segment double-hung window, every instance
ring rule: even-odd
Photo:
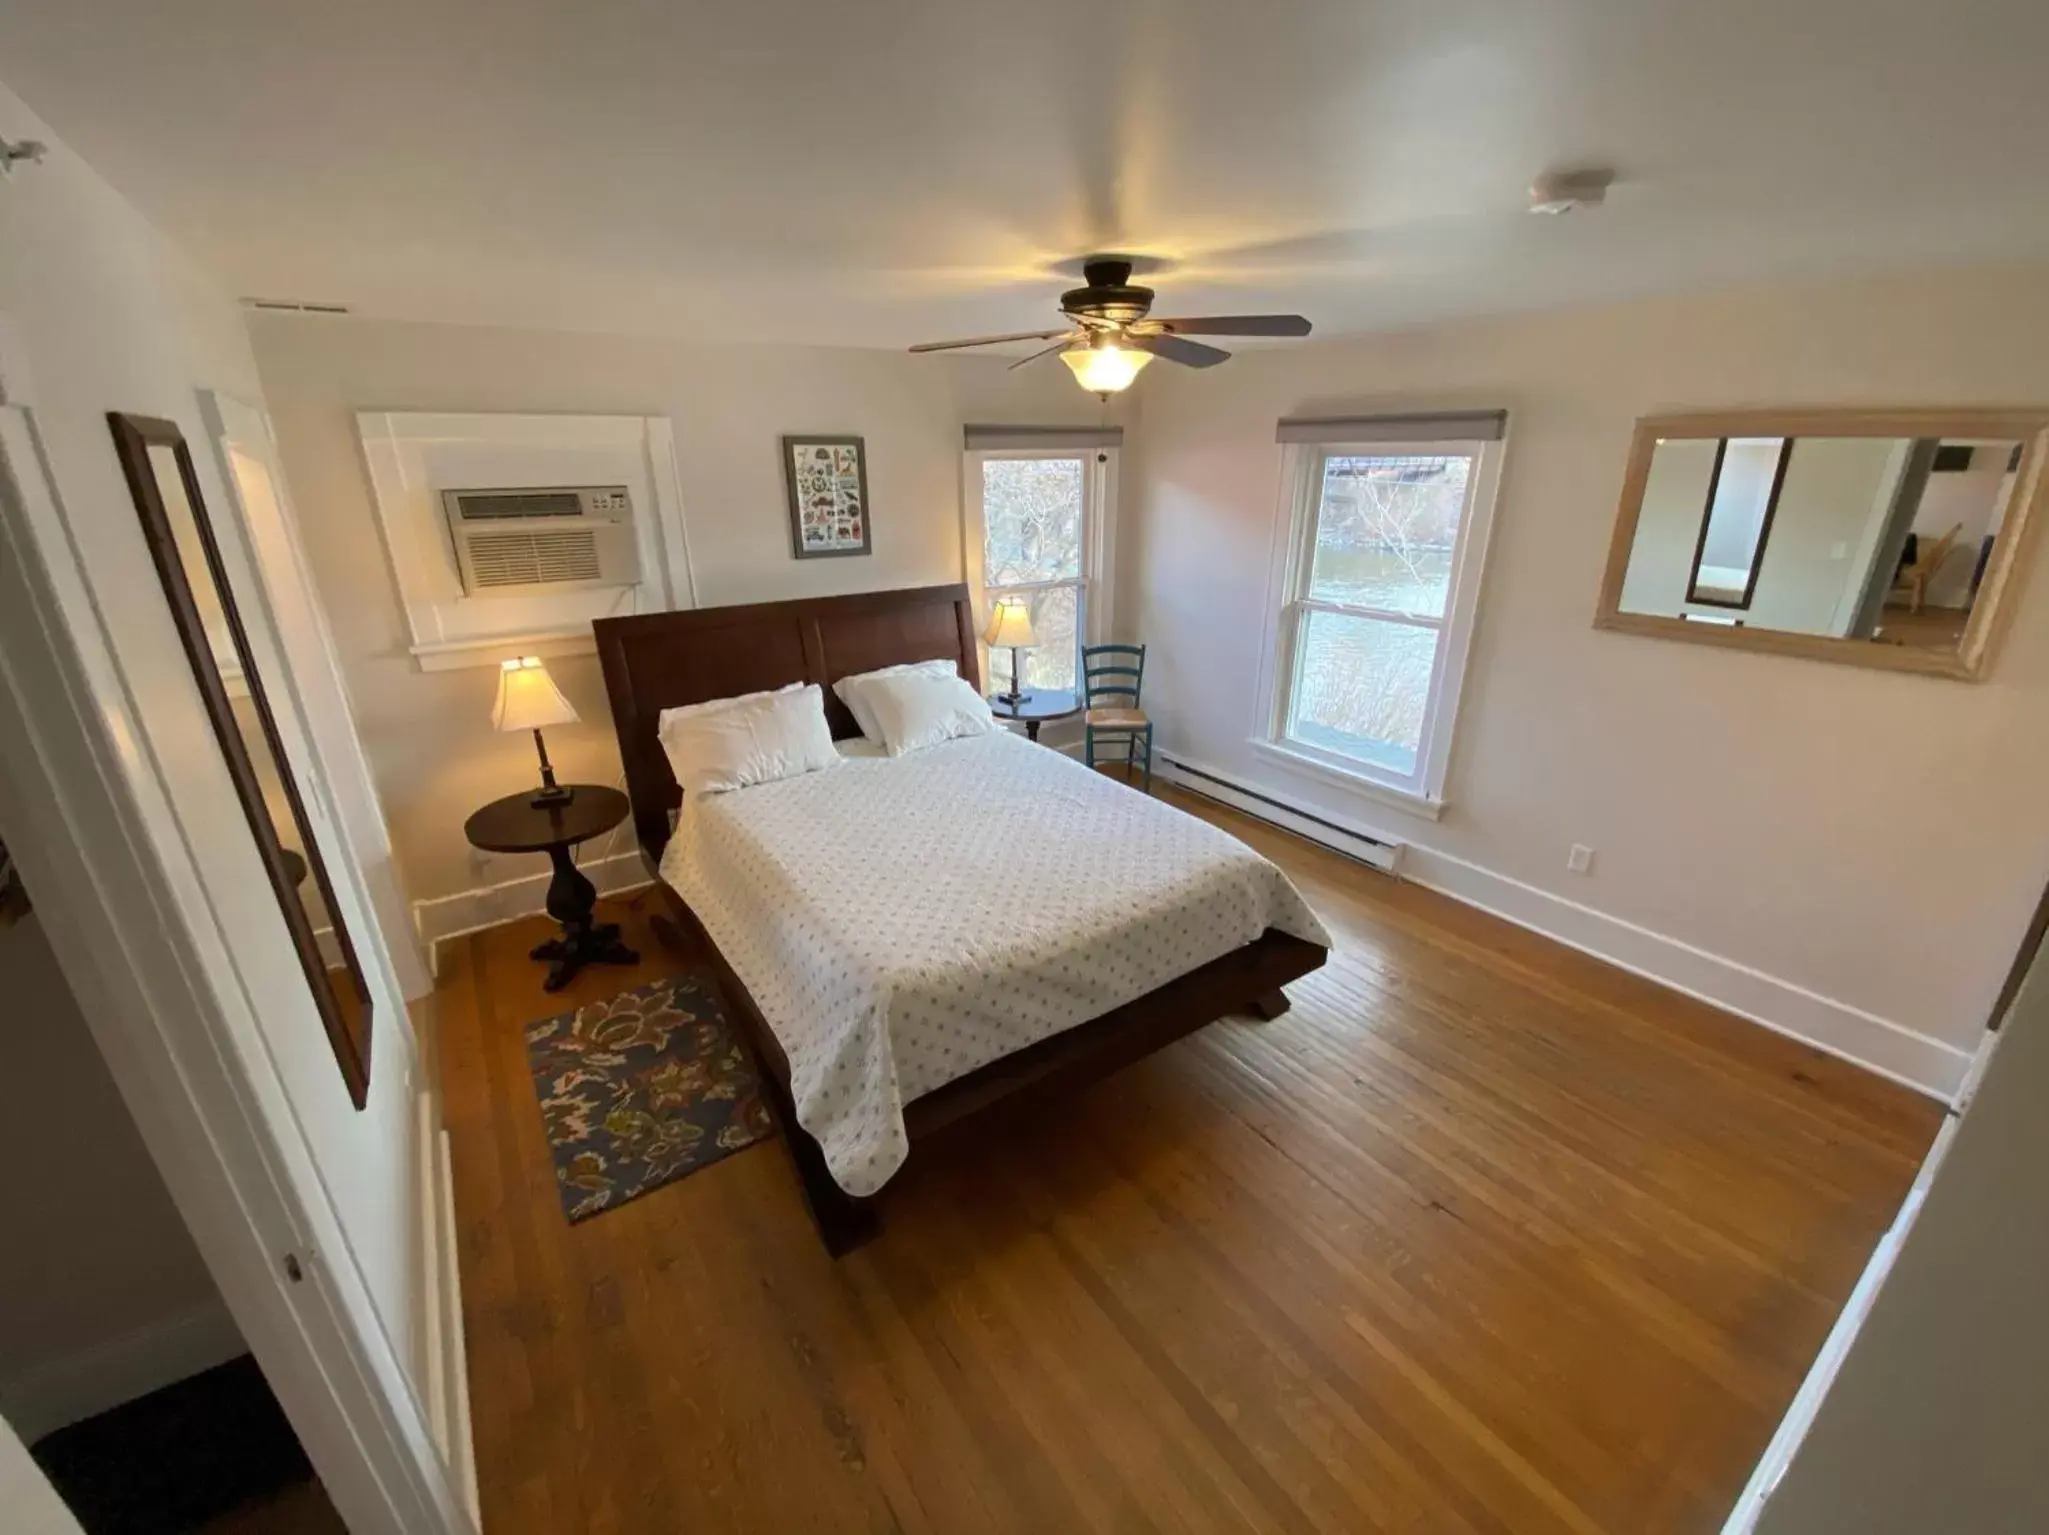
[[[1115,432],[1062,432],[970,427],[966,435],[966,539],[971,580],[979,586],[985,618],[1003,597],[1024,599],[1037,643],[1022,652],[1025,689],[1072,690],[1078,686],[1080,646],[1108,629],[1108,528],[1119,433]],[[991,691],[1006,690],[1011,686],[1012,650],[998,647],[987,658]]]
[[[1493,412],[1442,416],[1282,422],[1292,508],[1287,538],[1277,557],[1273,666],[1263,745],[1300,765],[1338,774],[1432,806],[1440,802],[1464,664],[1475,616],[1505,417]]]

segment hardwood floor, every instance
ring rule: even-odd
[[[1330,966],[1290,988],[1294,1009],[1276,1021],[1224,1020],[1033,1120],[977,1129],[911,1162],[887,1193],[881,1239],[836,1264],[818,1246],[781,1148],[763,1144],[575,1228],[564,1224],[523,1051],[521,1024],[681,967],[647,931],[653,903],[604,902],[645,955],[639,971],[597,967],[552,999],[524,951],[546,930],[539,918],[446,944],[438,1002],[485,1530],[514,1532],[1135,1530],[1706,1531],[1719,1527],[1934,1135],[1938,1106],[1791,1041],[1222,810],[1186,800],[1284,865],[1337,938]]]

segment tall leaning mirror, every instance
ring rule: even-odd
[[[182,434],[173,422],[115,412],[108,417],[123,469],[188,659],[351,1099],[359,1110],[367,1099],[372,1033],[370,996],[287,757]]]
[[[1596,628],[1969,680],[1983,676],[2007,609],[2018,599],[2019,561],[2043,487],[2049,411],[1756,411],[1650,417],[1637,423],[1596,621]]]

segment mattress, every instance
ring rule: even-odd
[[[661,876],[688,903],[754,1000],[787,1056],[798,1122],[818,1141],[834,1179],[853,1196],[875,1193],[905,1160],[904,1105],[985,1064],[1112,1010],[1257,938],[1270,927],[1327,947],[1330,938],[1281,870],[1224,831],[1102,776],[1053,750],[1001,733],[954,740],[898,758],[849,753],[837,768],[721,794],[688,797],[661,862]]]

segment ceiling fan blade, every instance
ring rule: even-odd
[[[1267,314],[1254,315],[1166,318],[1149,321],[1169,334],[1191,335],[1303,337],[1311,332],[1311,322],[1301,315]]]
[[[1228,359],[1232,354],[1222,349],[1170,335],[1132,335],[1128,337],[1128,345],[1177,363],[1198,368],[1210,367]]]
[[[1007,371],[1016,371],[1048,355],[1062,351],[1075,340],[1080,339],[1079,333],[1073,332],[1061,333],[1059,339],[1052,344],[1010,364]]]
[[[1043,341],[1066,336],[1069,331],[1063,329],[985,336],[959,340],[917,344],[910,347],[909,352],[921,353],[1033,340]]]

